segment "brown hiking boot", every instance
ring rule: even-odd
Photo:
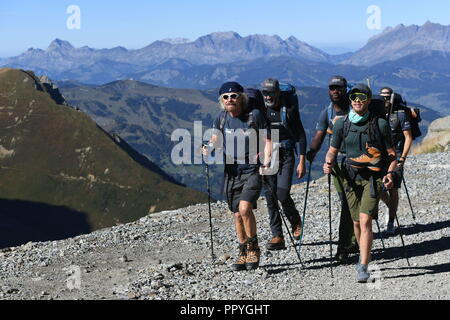
[[[239,271],[246,270],[247,250],[247,241],[246,243],[240,244],[239,245],[239,253],[234,263],[231,267],[233,271]]]
[[[292,235],[295,240],[300,240],[301,234],[301,221],[299,221],[299,222],[292,226]]]
[[[247,244],[247,254],[246,263],[245,265],[247,270],[253,270],[258,268],[260,259],[260,249],[258,245],[258,241],[257,240],[253,240],[253,241],[249,240]]]
[[[268,243],[267,241],[266,248],[268,250],[282,250],[286,249],[284,238],[283,236],[279,237],[273,237]]]

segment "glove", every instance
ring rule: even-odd
[[[309,151],[308,150],[306,154],[306,158],[309,162],[313,162],[316,155],[316,151],[315,151],[311,149]]]

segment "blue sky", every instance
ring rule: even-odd
[[[450,0],[439,0],[416,2],[401,0],[345,0],[340,1],[310,0],[284,0],[280,1],[268,0],[230,0],[226,1],[204,0],[130,0],[124,1],[86,0],[22,0],[20,1],[0,1],[0,57],[16,55],[31,47],[45,49],[54,38],[67,40],[77,47],[87,45],[94,48],[109,48],[120,45],[130,49],[141,48],[158,39],[182,37],[194,40],[200,36],[217,31],[235,31],[244,36],[251,34],[277,34],[284,38],[293,35],[303,41],[321,48],[340,47],[354,49],[362,46],[370,37],[379,33],[388,26],[422,24],[428,20],[446,25],[450,25]],[[68,30],[66,22],[70,15],[65,12],[69,5],[77,5],[81,11],[81,29]],[[381,30],[369,29],[366,23],[371,15],[366,12],[370,4],[380,7]]]

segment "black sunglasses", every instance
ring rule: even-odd
[[[275,91],[271,91],[263,90],[262,92],[263,96],[275,97],[277,93]]]

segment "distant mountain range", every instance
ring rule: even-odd
[[[400,25],[393,28],[388,28],[378,35],[370,39],[366,45],[356,52],[337,55],[331,55],[293,37],[282,40],[279,36],[257,35],[241,36],[235,32],[218,32],[203,36],[193,41],[185,39],[168,39],[156,41],[141,49],[129,50],[123,47],[117,47],[110,49],[95,49],[87,47],[75,48],[69,42],[55,39],[46,50],[32,48],[18,56],[0,60],[0,65],[33,70],[40,75],[47,75],[55,81],[75,81],[79,83],[98,85],[118,80],[131,79],[167,87],[201,89],[213,88],[228,80],[237,80],[248,86],[259,83],[266,77],[274,76],[299,86],[314,86],[325,87],[329,77],[334,74],[341,74],[351,81],[358,82],[370,77],[376,90],[385,85],[391,86],[397,91],[406,95],[406,99],[419,102],[445,115],[450,113],[450,74],[447,69],[450,64],[450,27],[428,22],[421,26],[408,26]]]
[[[0,70],[0,221],[0,246],[17,242],[52,240],[132,221],[153,212],[173,209],[207,200],[205,194],[187,188],[174,180],[146,158],[139,154],[118,136],[109,134],[84,113],[66,105],[58,90],[29,72],[6,68]]]

